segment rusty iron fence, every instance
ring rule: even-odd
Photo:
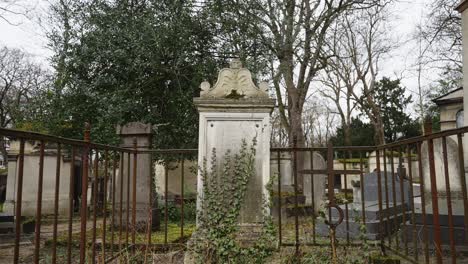
[[[149,154],[152,160],[158,159],[163,165],[166,159],[183,162],[187,157],[196,156],[198,150],[157,150],[141,151],[137,149],[136,140],[132,149],[93,143],[90,139],[90,130],[88,126],[84,134],[84,140],[69,139],[31,132],[0,128],[0,136],[19,143],[18,153],[15,157],[17,171],[15,175],[14,228],[13,257],[4,260],[14,263],[39,263],[40,260],[52,263],[108,263],[119,257],[135,254],[135,249],[145,252],[167,248],[172,245],[168,239],[168,195],[167,191],[168,169],[165,164],[166,188],[162,196],[164,203],[158,207],[164,208],[163,231],[152,232],[153,208],[155,198],[151,191],[147,198],[149,206],[146,226],[142,228],[136,223],[137,175],[139,168],[138,155]],[[24,195],[24,185],[37,185],[36,201],[34,221],[34,237],[23,232],[23,225],[26,219],[22,215],[22,207]],[[68,195],[68,211],[65,216],[59,216],[59,194],[63,174],[61,158],[66,154],[70,160]],[[25,175],[25,142],[37,142],[39,160],[34,175]],[[53,148],[56,159],[54,188],[45,189],[43,185],[44,181],[45,157],[51,155],[50,148]],[[42,211],[44,192],[53,193],[53,212],[46,216]],[[154,166],[149,162],[150,177],[142,180],[151,186],[153,182]],[[182,193],[178,204],[183,216],[185,199],[182,185]],[[179,222],[180,230],[179,240],[184,238],[184,217]],[[45,222],[52,231],[52,235],[43,230]],[[155,233],[161,241],[152,243]],[[75,163],[79,166],[79,176],[75,177],[76,171]],[[24,241],[32,241],[33,249]],[[184,173],[182,169],[182,184]]]
[[[468,127],[464,127],[400,141],[379,146],[359,147],[361,146],[302,148],[271,148],[271,175],[276,175],[272,196],[273,204],[271,211],[278,226],[278,239],[281,246],[293,246],[298,253],[303,246],[330,246],[332,256],[337,257],[336,246],[348,248],[361,245],[369,240],[374,240],[380,247],[381,251],[395,254],[412,263],[442,263],[449,260],[453,263],[457,263],[468,245],[468,208],[463,143]],[[16,181],[14,244],[13,263],[31,262],[36,263],[50,253],[50,263],[107,263],[119,258],[142,254],[146,262],[152,250],[163,250],[183,244],[188,235],[184,210],[189,198],[185,197],[186,175],[196,173],[187,171],[184,162],[197,159],[197,149],[167,150],[139,150],[135,143],[132,149],[91,143],[89,128],[85,132],[84,140],[74,140],[36,133],[6,129],[0,129],[0,136],[19,141]],[[44,244],[42,202],[46,146],[54,144],[56,161],[54,191],[54,212],[51,220],[52,234],[49,245]],[[21,240],[28,236],[22,232],[22,210],[23,188],[24,184],[37,184],[35,222],[33,249],[28,259],[20,253],[24,250]],[[137,180],[143,180],[153,187],[155,171],[154,161],[158,161],[163,169],[164,186],[160,186],[158,198],[152,191],[148,196],[147,220],[143,228],[136,221]],[[59,218],[59,196],[62,171],[60,159],[67,152],[71,161],[68,208],[66,219]],[[39,165],[35,182],[24,182],[25,142],[32,140],[39,142]],[[137,161],[139,155],[150,155],[150,177],[144,180],[137,177],[140,166]],[[80,168],[81,193],[77,199],[74,166],[77,162]],[[168,184],[178,178],[179,196],[170,196]],[[154,209],[163,227],[158,231],[153,230]],[[171,210],[179,211],[180,215],[171,232]],[[182,168],[177,174],[169,176],[171,162]],[[368,196],[377,195],[375,203],[369,202]],[[450,166],[458,168],[458,175],[450,175],[453,171]],[[365,186],[370,182],[374,182],[375,191]],[[324,197],[314,195],[321,187]],[[375,169],[369,167],[373,158]],[[64,251],[58,256],[58,248]]]
[[[278,175],[273,197],[273,209],[278,227],[278,236],[281,246],[293,246],[298,254],[301,246],[330,246],[333,258],[337,259],[336,245],[347,247],[359,246],[370,241],[377,242],[382,253],[396,255],[411,263],[466,263],[468,251],[468,217],[467,184],[465,173],[465,165],[464,134],[468,132],[468,127],[444,131],[432,134],[430,127],[426,125],[426,135],[379,146],[361,147],[352,146],[340,147],[331,146],[316,148],[271,148],[272,158],[277,160],[271,170]],[[326,198],[321,206],[315,203],[314,187],[321,177],[326,182],[320,187],[326,189]],[[314,152],[326,157],[326,162],[320,169],[312,157]],[[282,181],[288,173],[294,188],[284,191]],[[375,205],[365,198],[369,194],[377,195]],[[360,197],[354,197],[349,188],[354,188],[354,193],[360,192]],[[308,203],[303,194],[310,188]],[[355,186],[351,187],[349,179],[352,175]],[[377,182],[372,186],[365,186],[370,181]],[[372,158],[374,163],[374,168],[369,168]],[[309,185],[303,184],[309,176]],[[338,169],[334,162],[342,165]],[[340,185],[335,185],[338,180],[342,181]],[[286,166],[286,173],[282,166]]]

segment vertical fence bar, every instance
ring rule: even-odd
[[[123,220],[123,199],[124,191],[123,193],[124,175],[124,152],[120,152],[120,158],[121,162],[119,170],[120,182],[120,190],[119,197],[120,195],[119,216],[119,242],[118,240],[119,246],[119,254],[121,254],[122,250]]]
[[[366,223],[366,219],[365,206],[365,200],[364,185],[363,166],[363,161],[362,152],[359,152],[360,166],[360,182],[361,198],[362,222],[364,225],[365,227]]]
[[[380,151],[376,149],[376,158],[377,162],[376,165],[378,185],[378,198],[379,202],[378,203],[379,210],[381,213],[383,209],[382,196],[382,184],[381,180],[382,176],[380,165]],[[380,225],[379,223],[380,240],[380,244],[381,250],[384,254],[385,250],[384,243],[385,243],[384,238],[385,234],[382,223],[383,221],[383,216],[380,212],[379,217]]]
[[[465,243],[468,244],[468,203],[467,184],[465,172],[464,155],[462,136],[462,134],[457,134],[458,150],[460,174],[461,186],[463,199],[464,213],[465,238]]]
[[[277,153],[277,157],[278,177],[278,184],[277,188],[278,192],[278,226],[279,244],[281,247],[282,243],[282,221],[281,208],[282,200],[281,202],[282,197],[281,190],[281,165],[280,163],[281,153],[278,149]]]
[[[428,146],[429,168],[430,178],[432,203],[433,225],[434,241],[436,249],[436,255],[437,263],[442,263],[441,233],[440,227],[438,199],[437,186],[435,167],[434,154],[434,144],[433,139],[428,139]],[[426,134],[432,134],[432,123],[425,123],[425,130]]]
[[[408,175],[410,188],[409,189],[410,193],[409,194],[409,199],[411,210],[412,235],[413,245],[414,255],[417,262],[419,260],[417,234],[415,219],[415,207],[414,202],[415,196],[414,198],[413,184],[412,163],[412,161],[410,145],[407,145],[406,150],[407,159],[408,163]]]
[[[298,211],[299,213],[298,206],[298,189],[297,168],[297,138],[293,138],[293,169],[294,189],[294,207],[295,235],[295,254],[299,256],[299,228]]]
[[[185,179],[184,170],[184,157],[182,157],[181,164],[181,223],[180,236],[181,240],[184,236],[184,183]]]
[[[108,171],[108,150],[105,150],[104,155],[104,172],[103,201],[103,205],[102,212],[103,216],[102,229],[103,230],[102,235],[102,263],[105,263],[106,257],[106,245],[107,219],[107,191]]]
[[[455,242],[454,229],[453,218],[452,207],[451,192],[449,174],[447,152],[447,147],[446,136],[442,137],[443,157],[444,169],[445,183],[447,200],[448,220],[449,229],[450,245],[451,257],[452,263],[456,263],[456,255]]]
[[[167,246],[168,238],[168,195],[168,166],[166,163],[164,166],[165,179],[164,196],[164,213],[165,211],[164,220],[164,244],[165,248]]]
[[[153,212],[153,192],[154,188],[153,179],[153,173],[154,169],[153,162],[153,153],[149,154],[149,172],[148,185],[150,186],[149,199],[149,206],[148,210],[149,218],[148,216],[149,221],[148,225],[147,242],[146,252],[147,254],[151,246],[151,239],[153,215],[152,210]],[[159,210],[158,208],[155,210]]]
[[[110,247],[111,253],[111,258],[113,258],[114,254],[114,236],[115,216],[115,198],[116,178],[117,158],[117,152],[114,151],[113,155],[113,159],[112,186],[112,205],[111,224],[111,249]]]
[[[37,201],[36,214],[35,239],[34,262],[35,264],[39,263],[40,237],[41,228],[42,204],[43,181],[44,161],[44,147],[45,143],[44,141],[40,141],[41,146],[40,147],[39,171],[38,184]]]
[[[22,193],[23,185],[24,163],[24,153],[25,143],[23,137],[20,140],[20,147],[18,159],[19,159],[18,172],[17,187],[16,191],[15,214],[15,238],[14,259],[14,263],[17,264],[19,260],[19,248],[20,242],[21,228],[22,216],[21,218],[22,210],[21,212],[22,204]]]
[[[422,142],[421,142],[417,144],[418,165],[419,173],[420,184],[421,200],[422,218],[423,228],[424,253],[425,259],[425,264],[429,264],[429,257],[428,234],[426,218],[425,197],[425,187],[424,181],[425,183],[423,172],[422,157],[422,153],[421,146]]]
[[[73,145],[71,151],[70,171],[70,175],[69,196],[69,201],[68,222],[68,231],[67,252],[67,263],[71,263],[72,253],[71,249],[72,247],[72,234],[73,220],[74,206],[74,202],[75,176],[75,157],[76,153],[75,148]]]
[[[149,174],[148,181],[147,183],[149,187],[148,202],[148,207],[147,209],[148,215],[146,239],[145,255],[144,259],[144,263],[147,263],[148,254],[150,251],[151,236],[152,230],[152,202],[153,204],[152,195],[153,190],[152,175],[152,166],[153,168],[152,159],[152,154],[148,154],[149,156]]]
[[[80,264],[85,264],[86,252],[87,248],[86,247],[87,243],[86,238],[86,232],[87,210],[87,191],[88,185],[89,153],[90,131],[90,127],[88,123],[85,124],[84,140],[88,143],[83,149],[82,159],[83,161],[82,184],[82,194],[80,216],[81,214],[80,223],[81,221],[80,238]]]
[[[331,142],[329,142],[327,148],[327,161],[328,183],[328,201],[329,199],[328,211],[329,215],[328,218],[330,230],[330,241],[332,252],[332,263],[337,263],[337,256],[335,238],[335,227],[332,226],[332,207],[336,206],[336,203],[334,193],[334,187],[335,183],[333,165],[333,146]]]
[[[402,148],[400,147],[398,152],[399,158],[399,170],[398,172],[400,184],[399,183],[400,190],[401,202],[402,210],[402,214],[403,226],[407,225],[406,224],[406,211],[407,209],[405,201],[404,182],[403,168],[402,159]],[[404,247],[404,251],[406,256],[408,255],[408,241],[406,232],[406,228],[405,230],[402,230],[402,235]]]
[[[92,256],[91,263],[95,263],[96,261],[96,243],[97,215],[97,211],[98,189],[98,184],[99,172],[98,174],[99,166],[99,153],[98,149],[95,149],[94,173],[94,177],[92,197],[93,207],[93,219],[92,240]]]
[[[344,157],[343,170],[344,168],[344,187],[345,191],[344,195],[345,201],[345,209],[346,215],[345,213],[345,218],[346,224],[345,222],[346,232],[346,242],[349,247],[350,242],[349,229],[349,215],[348,200],[347,190],[348,192],[347,177],[347,152],[345,151],[343,151]]]
[[[384,147],[383,152],[384,178],[385,196],[386,214],[385,212],[386,218],[386,226],[385,224],[386,229],[386,233],[388,238],[388,243],[390,247],[392,244],[391,230],[392,228],[390,217],[389,192],[387,166],[387,155],[386,153],[387,151]]]
[[[398,225],[399,227],[398,218],[397,206],[396,185],[396,181],[395,177],[396,177],[395,173],[394,158],[394,149],[390,147],[391,167],[392,192],[393,210],[392,208],[393,216],[393,228],[396,234],[395,237],[396,249],[398,250],[400,249],[398,231]]]
[[[136,196],[137,188],[136,190],[137,172],[137,140],[138,139],[134,138],[133,145],[133,152],[134,150],[133,157],[133,169],[132,190],[132,195],[133,193],[132,202],[132,249],[135,250],[136,236],[136,227],[137,229],[136,222]]]
[[[60,180],[61,155],[61,145],[59,142],[57,145],[57,151],[56,172],[55,183],[54,204],[54,215],[53,232],[52,253],[52,263],[56,263],[57,254],[56,249],[57,243],[57,235],[58,213],[58,207]]]
[[[130,194],[130,188],[131,162],[131,154],[129,151],[127,154],[127,190],[126,199],[127,197],[126,204],[126,218],[125,233],[126,249],[128,249],[129,243],[129,233],[130,213],[130,199],[131,201]]]
[[[315,216],[316,218],[315,212],[316,208],[315,207],[315,202],[314,185],[315,187],[314,180],[314,157],[314,153],[311,149],[310,154],[310,160],[311,176],[310,174],[311,180],[311,198],[313,215],[312,216],[312,222],[313,226],[312,231],[313,240],[313,244],[316,244],[316,225]]]

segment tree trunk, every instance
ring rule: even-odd
[[[296,88],[292,88],[294,92],[289,92],[288,102],[290,107],[289,108],[289,118],[290,122],[289,131],[289,140],[290,147],[305,147],[305,141],[304,132],[302,124],[302,115],[303,109],[302,104],[299,103],[299,97]],[[303,174],[298,172],[304,168],[304,153],[300,151],[296,151],[296,164],[297,182],[294,182],[297,186],[299,193],[302,193],[304,184]]]
[[[350,146],[352,145],[351,136],[351,130],[350,125],[345,122],[342,122],[343,131],[344,135],[344,142],[346,146]]]
[[[383,125],[383,121],[380,115],[376,115],[375,118],[374,122],[372,122],[374,127],[374,135],[375,145],[381,145],[385,143],[384,129]]]

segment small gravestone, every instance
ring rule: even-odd
[[[321,174],[310,174],[311,167],[315,170],[326,170],[326,163],[323,157],[318,152],[313,152],[313,165],[311,162],[310,152],[304,153],[304,159],[303,166],[299,170],[298,177],[303,174],[303,192],[298,194],[298,199],[299,209],[295,210],[294,206],[295,200],[295,196],[293,182],[292,164],[293,160],[290,152],[282,152],[279,158],[277,152],[273,152],[271,157],[270,169],[271,175],[277,179],[273,184],[273,201],[272,214],[275,218],[279,216],[279,202],[281,199],[281,215],[282,219],[296,215],[294,214],[305,215],[312,215],[318,212],[323,205],[325,196],[325,184],[328,176]],[[281,194],[278,196],[278,177],[280,178],[281,186]],[[280,164],[278,171],[278,159]]]

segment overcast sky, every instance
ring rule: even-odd
[[[401,47],[396,50],[382,63],[380,76],[397,77],[401,77],[404,85],[410,91],[417,91],[416,73],[414,69],[417,53],[415,42],[411,40],[417,25],[428,11],[428,6],[432,0],[413,0],[411,1],[400,1],[393,5],[391,12],[392,21],[391,30],[390,34],[401,42]],[[38,22],[37,17],[45,16],[48,5],[48,0],[27,0],[31,10],[28,16],[34,19],[29,19],[25,17],[12,15],[8,16],[9,20],[18,25],[12,25],[3,20],[0,20],[0,45],[19,48],[29,53],[33,54],[36,59],[45,65],[48,65],[48,59],[52,53],[47,47],[47,40],[45,36],[44,31]],[[426,72],[423,79],[426,87],[433,81],[437,75],[432,72]]]

